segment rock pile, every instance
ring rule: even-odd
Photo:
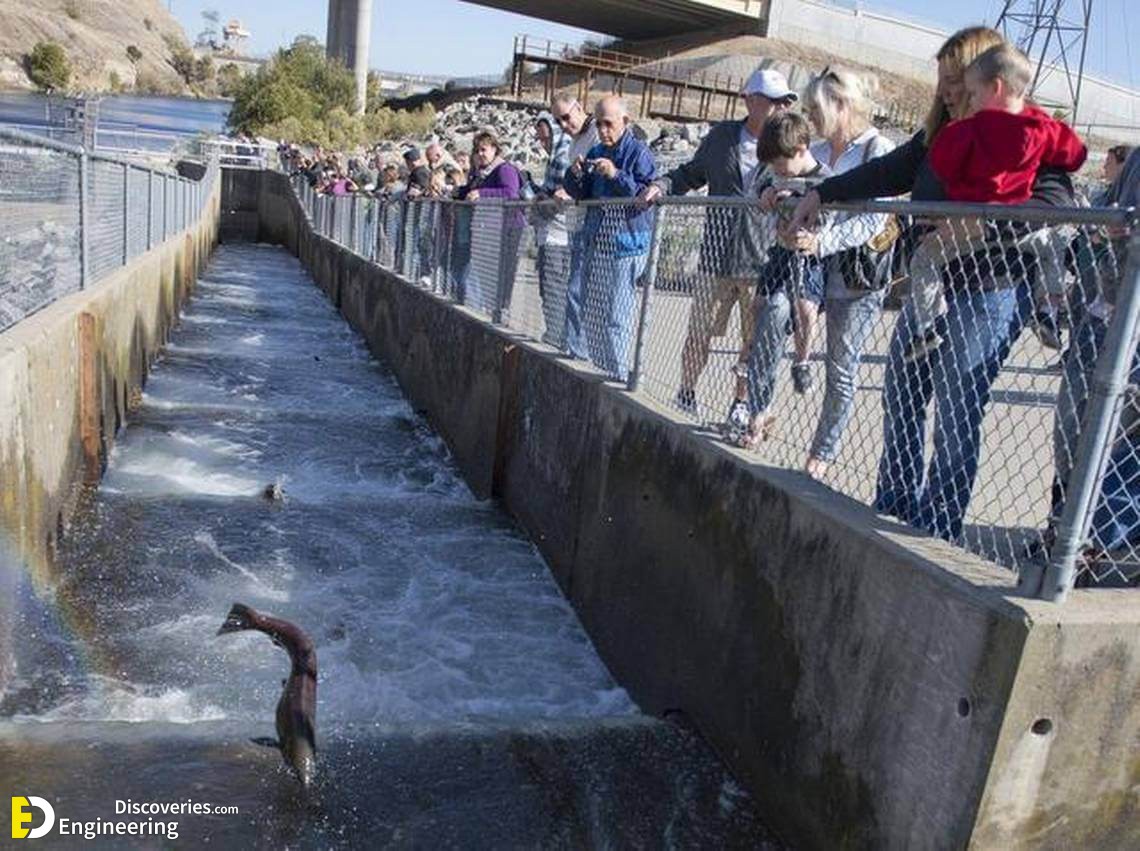
[[[494,133],[504,145],[507,158],[540,180],[545,167],[546,155],[538,141],[534,123],[540,113],[539,109],[478,97],[474,97],[450,106],[438,114],[431,138],[381,142],[377,149],[396,160],[406,148],[413,146],[422,148],[432,141],[439,141],[450,154],[469,150],[475,134],[485,129]],[[670,124],[649,120],[640,120],[634,123],[650,142],[650,146],[657,156],[659,169],[665,169],[692,156],[708,131],[709,124]]]

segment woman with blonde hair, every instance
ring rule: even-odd
[[[864,347],[880,315],[883,301],[882,282],[855,277],[849,256],[884,226],[887,217],[876,215],[834,217],[821,231],[796,230],[785,246],[823,260],[822,288],[814,291],[772,293],[759,308],[754,339],[763,378],[758,384],[758,397],[750,404],[757,412],[743,444],[753,446],[772,428],[771,408],[776,369],[784,353],[784,330],[790,313],[794,313],[796,359],[791,371],[795,391],[805,394],[811,387],[811,367],[807,360],[821,302],[827,319],[824,396],[805,471],[814,478],[821,478],[837,456],[840,439],[853,410],[857,374]],[[870,124],[876,80],[848,70],[829,66],[809,83],[801,102],[819,140],[809,146],[812,157],[827,167],[828,174],[840,174],[889,153],[895,146]],[[761,207],[772,208],[777,192],[772,187],[762,194]]]
[[[883,389],[883,448],[880,460],[874,507],[939,537],[954,541],[960,536],[978,466],[981,425],[995,379],[1032,306],[1028,282],[1016,262],[1011,263],[1003,251],[982,249],[981,256],[957,258],[942,272],[948,310],[937,322],[945,343],[931,357],[907,363],[902,354],[917,327],[910,302],[900,312],[890,344]],[[930,143],[950,120],[966,116],[969,104],[963,80],[966,67],[985,50],[1004,42],[1000,33],[987,27],[970,27],[953,34],[937,52],[938,86],[924,126],[912,139],[884,156],[829,179],[803,197],[792,219],[801,227],[814,221],[822,203],[877,198],[910,192],[914,201],[945,200],[945,193],[926,156]],[[1073,204],[1072,187],[1066,172],[1042,168],[1034,184],[1034,201],[1059,206]],[[927,406],[934,399],[933,454],[928,465],[925,458]]]

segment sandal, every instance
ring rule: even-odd
[[[776,420],[775,415],[767,415],[761,417],[735,444],[740,448],[755,451],[759,449],[760,444],[772,438],[775,433],[774,427]]]

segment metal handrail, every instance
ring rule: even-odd
[[[1125,227],[1137,224],[1138,208],[1055,206],[999,205],[958,202],[894,200],[865,200],[867,201],[828,202],[826,210],[853,213],[893,214],[903,216],[942,218],[986,218],[1004,221],[1049,224],[1074,224]],[[387,198],[355,192],[355,197],[374,198],[381,201],[417,203],[443,203],[460,206],[491,205],[513,208],[532,208],[538,205],[550,205],[567,208],[582,207],[629,207],[637,198],[610,198],[566,201],[552,198],[537,200],[512,200],[493,198],[471,200],[422,196],[414,197],[400,196]],[[752,208],[758,207],[758,200],[735,196],[661,196],[646,206]],[[795,200],[781,202],[785,206],[794,206]],[[331,196],[317,194],[318,198]]]

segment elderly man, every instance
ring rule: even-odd
[[[552,203],[534,205],[531,211],[531,219],[537,251],[536,268],[545,326],[542,341],[556,348],[562,348],[565,323],[566,284],[569,278],[570,258],[570,241],[565,212]],[[537,117],[535,124],[536,135],[548,158],[543,181],[535,200],[547,200],[557,197],[568,197],[562,187],[564,176],[570,162],[569,151],[572,139],[557,126],[551,114],[544,112]]]
[[[568,271],[561,275],[558,268],[548,269],[544,281],[544,308],[547,304],[546,292],[550,294],[550,321],[557,321],[557,315],[563,315],[562,325],[555,329],[547,329],[544,340],[577,356],[586,358],[586,349],[579,333],[570,346],[566,336],[566,309],[576,309],[575,321],[580,326],[581,317],[580,310],[584,303],[583,276],[585,269],[582,259],[585,248],[581,231],[582,217],[580,210],[570,210],[558,216],[561,222],[552,230],[548,230],[546,245],[564,245],[568,253]],[[580,103],[568,93],[554,96],[551,105],[551,114],[554,122],[570,143],[563,155],[567,164],[575,162],[586,155],[599,141],[594,117],[585,111]],[[560,201],[571,201],[560,180],[552,193],[553,198]],[[558,259],[559,252],[548,253],[545,258]]]
[[[682,356],[682,374],[675,404],[687,413],[696,413],[696,385],[708,361],[711,338],[726,334],[733,306],[738,305],[742,343],[747,345],[752,333],[754,289],[769,246],[760,244],[760,228],[749,227],[748,217],[755,213],[738,207],[710,207],[708,211],[701,248],[699,269],[702,276],[694,294]],[[774,69],[757,69],[741,89],[748,115],[742,120],[723,121],[713,126],[691,161],[671,171],[643,193],[642,200],[651,201],[663,194],[681,195],[707,186],[709,196],[756,196],[773,180],[767,167],[757,159],[757,142],[768,119],[787,110],[798,99],[782,74]],[[747,419],[746,382],[740,377],[729,415]]]
[[[566,343],[571,355],[586,357],[582,342],[584,334],[590,359],[610,376],[623,380],[627,377],[637,278],[644,272],[650,242],[652,212],[633,200],[657,177],[652,152],[630,132],[628,111],[620,97],[610,95],[600,100],[594,115],[600,143],[573,161],[564,178],[564,190],[577,201],[624,197],[630,204],[589,207],[577,241],[582,250],[575,250],[572,265],[585,284],[578,292],[570,292],[566,309]]]
[[[433,141],[425,148],[425,155],[430,172],[434,173],[442,168],[444,164],[444,150],[438,141]]]

